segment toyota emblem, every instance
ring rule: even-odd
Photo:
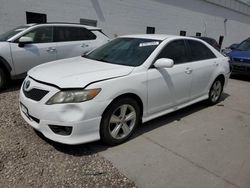
[[[29,80],[25,82],[24,89],[27,90],[28,90],[28,89],[30,86],[30,80]]]

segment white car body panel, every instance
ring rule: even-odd
[[[43,133],[45,136],[58,142],[61,142],[66,144],[79,143],[97,140],[100,138],[98,130],[101,118],[101,116],[97,117],[92,115],[98,112],[96,109],[103,110],[100,106],[106,107],[107,104],[97,103],[88,102],[83,105],[79,103],[70,105],[57,105],[49,106],[53,108],[48,109],[48,105],[45,104],[46,101],[56,93],[60,90],[57,88],[39,83],[34,80],[31,80],[31,87],[40,88],[45,89],[51,92],[38,103],[25,97],[23,93],[20,94],[20,100],[23,105],[28,108],[29,115],[37,118],[41,120],[39,124],[36,122],[30,119],[21,111],[22,117],[35,129]],[[65,136],[58,135],[54,133],[49,129],[48,125],[59,125],[66,126],[70,124],[74,124],[74,132],[73,137],[67,135],[67,140],[68,141],[64,142]],[[54,113],[56,111],[59,113]],[[92,111],[95,110],[95,113]],[[98,113],[101,114],[101,112]]]
[[[71,42],[58,42],[57,45],[57,57],[58,59],[62,59],[69,58],[81,55],[88,52],[92,49],[92,45],[93,41],[75,41]]]
[[[133,71],[133,67],[117,65],[87,59],[80,56],[74,58],[70,58],[66,60],[61,60],[38,66],[29,71],[28,75],[40,81],[48,83],[52,83],[57,86],[61,88],[84,88],[87,84],[101,80],[105,80],[108,79],[127,75]],[[46,72],[46,74],[43,73]]]
[[[22,110],[21,113],[25,120],[33,127],[41,132],[48,138],[55,141],[68,144],[77,144],[89,142],[100,139],[100,135],[99,131],[101,118],[105,110],[113,100],[125,94],[135,96],[141,100],[142,104],[142,121],[145,122],[168,113],[172,112],[208,98],[210,88],[215,79],[220,75],[224,75],[225,81],[224,88],[227,84],[230,73],[229,69],[228,58],[222,55],[210,46],[198,39],[192,39],[204,43],[218,58],[206,60],[180,64],[175,65],[171,68],[157,69],[151,66],[157,55],[166,44],[175,39],[191,39],[186,37],[162,35],[135,35],[128,37],[142,38],[146,38],[163,41],[141,66],[133,67],[106,63],[79,57],[62,60],[38,66],[29,71],[26,79],[31,81],[29,88],[38,88],[50,91],[41,101],[37,102],[33,101],[25,96],[23,92],[23,85],[20,94],[20,102],[25,105],[29,111],[30,115],[36,117],[42,121],[37,123],[28,118]],[[81,103],[63,104],[48,105],[44,104],[61,89],[72,88],[80,88],[89,89],[102,88],[101,92],[92,100]],[[68,136],[64,136],[58,135],[49,129],[48,124],[73,127],[73,133]]]
[[[14,74],[15,74],[15,69],[12,59],[11,51],[10,47],[10,43],[8,42],[1,42],[0,40],[0,57],[1,57],[9,63],[9,65],[11,68],[12,69],[10,73],[11,75]]]
[[[16,69],[15,74],[19,75],[26,72],[32,68],[36,66],[47,62],[54,61],[57,59],[56,43],[44,43],[32,44],[28,44],[21,48],[18,45],[18,43],[10,43],[11,49],[12,58],[14,63],[15,71]]]
[[[192,68],[192,85],[190,86],[191,90],[190,93],[191,99],[194,99],[198,97],[202,96],[207,93],[208,89],[209,91],[208,84],[206,84],[211,82],[211,77],[216,68],[216,67],[215,63],[219,60],[215,59],[208,59],[210,60],[206,60],[198,61],[190,63],[190,65]]]
[[[160,69],[160,70],[153,68],[148,70],[148,116],[174,106],[177,104],[181,104],[187,102],[190,97],[190,89],[192,78],[191,74],[186,74],[185,71],[190,66],[187,64],[185,65],[177,65],[171,68]]]

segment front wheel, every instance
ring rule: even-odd
[[[116,101],[111,104],[108,108],[103,115],[101,123],[100,131],[101,139],[103,142],[109,145],[116,145],[125,142],[132,134],[139,123],[140,119],[140,108],[137,102],[134,100],[130,98],[123,98],[121,99]]]
[[[210,105],[213,105],[218,103],[220,99],[223,89],[223,84],[221,80],[217,79],[218,80],[215,80],[210,89],[208,102],[209,102]]]

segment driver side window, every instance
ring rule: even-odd
[[[187,54],[187,51],[186,46],[184,40],[175,40],[175,41],[168,43],[160,53],[157,58],[157,59],[164,58],[168,58],[173,60],[174,62],[174,64],[178,64],[182,63],[189,62],[189,58]]]
[[[40,28],[33,29],[33,30],[29,32],[22,36],[26,37],[29,37],[33,39],[33,43],[46,43],[53,42],[53,31],[52,27],[38,27]]]

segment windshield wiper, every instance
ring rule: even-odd
[[[110,55],[108,54],[107,54],[102,57],[98,59],[95,59],[95,60],[104,62],[109,63],[111,63],[105,59]]]
[[[108,63],[112,63],[106,60],[104,59],[106,58],[102,58],[101,59],[97,59],[95,60],[105,62]]]

